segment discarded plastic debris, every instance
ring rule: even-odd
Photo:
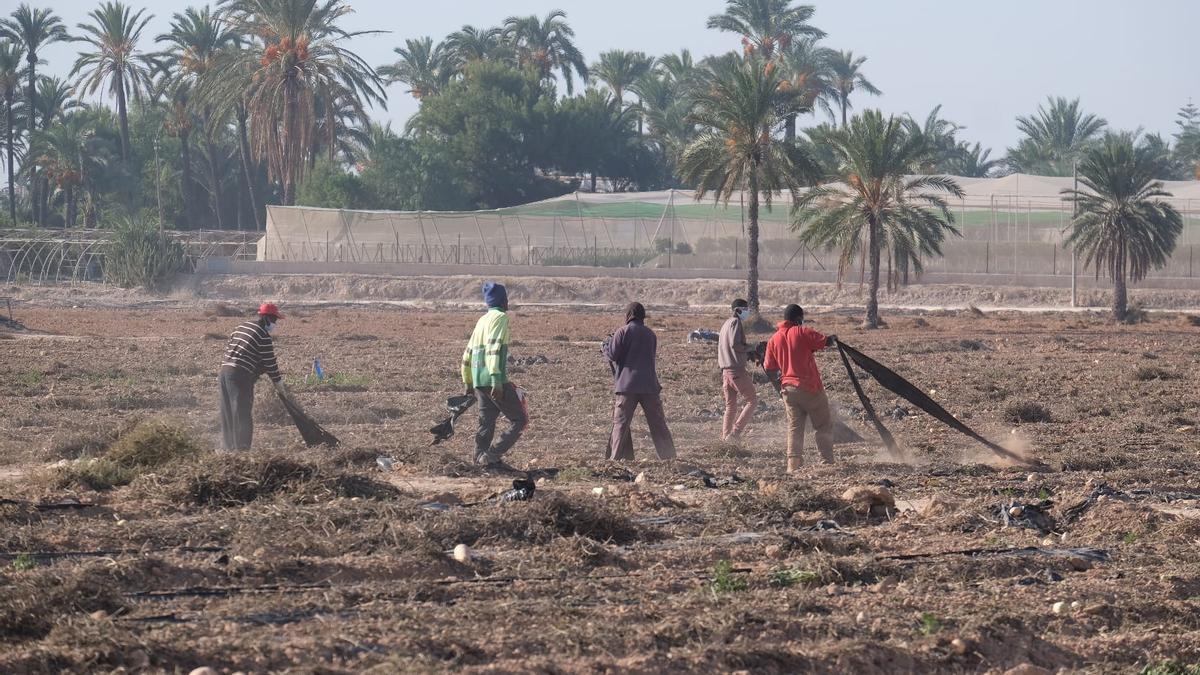
[[[377,465],[384,471],[391,471],[393,468],[395,460],[393,458],[385,456],[377,456],[376,461]]]
[[[1001,505],[998,509],[1000,521],[1006,527],[1019,527],[1038,530],[1040,534],[1045,535],[1054,531],[1057,527],[1053,518],[1048,512],[1053,503],[1045,500],[1038,504],[1023,504],[1015,501]]]
[[[808,527],[802,528],[805,531],[827,532],[834,531],[849,534],[851,533],[849,532],[840,527],[840,526],[835,520],[823,519]]]
[[[526,501],[531,499],[536,489],[536,485],[534,481],[526,478],[524,479],[515,479],[513,482],[513,488],[502,493],[496,497],[497,503],[520,501]]]
[[[319,358],[315,358],[313,362],[312,370],[314,376],[317,381],[322,381],[326,378]]]
[[[719,342],[719,333],[705,329],[698,329],[693,331],[689,334],[688,343],[705,342]]]
[[[746,482],[746,480],[735,473],[728,477],[717,478],[708,472],[698,467],[687,472],[685,475],[700,479],[707,488],[716,488],[739,484]]]

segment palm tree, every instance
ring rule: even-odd
[[[832,85],[832,72],[829,65],[834,50],[821,46],[817,37],[803,37],[792,42],[790,46],[782,55],[785,72],[784,86],[788,89],[795,91],[800,98],[800,106],[806,110],[814,110],[818,105],[831,115],[832,113],[829,101],[837,96]],[[785,137],[789,141],[794,139],[796,134],[796,115],[792,115],[786,120]]]
[[[921,141],[925,148],[926,156],[918,168],[921,173],[946,173],[945,166],[958,152],[958,142],[955,136],[958,131],[965,128],[949,120],[940,117],[941,104],[932,109],[923,122],[919,123],[910,116],[906,116],[905,121],[909,135]]]
[[[8,197],[10,221],[15,225],[17,221],[14,171],[15,167],[15,145],[16,141],[14,133],[17,96],[16,91],[20,84],[23,71],[23,50],[17,42],[0,42],[0,96],[3,100],[5,120],[5,137],[4,141],[6,156]]]
[[[1026,136],[1018,142],[1018,148],[1009,150],[1008,162],[1015,171],[1060,176],[1071,175],[1074,164],[1081,155],[1106,127],[1107,123],[1104,119],[1083,112],[1078,98],[1070,101],[1061,97],[1048,98],[1048,107],[1041,104],[1034,116],[1016,118],[1018,129]]]
[[[847,123],[847,112],[851,108],[850,97],[853,92],[860,89],[872,95],[879,95],[883,93],[871,83],[861,72],[861,66],[866,62],[867,58],[862,56],[856,58],[852,51],[834,51],[830,55],[828,64],[832,75],[831,83],[833,87],[835,99],[841,111],[841,123],[844,127]]]
[[[82,93],[93,94],[107,81],[111,92],[116,101],[120,132],[122,161],[128,163],[130,159],[130,138],[128,122],[127,99],[131,95],[136,98],[150,88],[150,60],[138,51],[137,46],[142,31],[153,15],[145,15],[145,9],[134,12],[120,1],[109,1],[89,13],[92,23],[76,25],[85,35],[73,39],[91,45],[91,51],[80,52],[70,76],[80,75],[78,85]]]
[[[407,92],[419,100],[425,97],[438,94],[449,83],[453,70],[444,43],[440,43],[435,46],[431,38],[425,37],[418,39],[407,39],[406,46],[392,49],[400,58],[392,64],[383,66],[378,69],[378,74],[389,83],[400,82],[407,84],[410,88]]]
[[[338,22],[353,10],[342,0],[255,0],[229,0],[230,18],[239,34],[254,36],[255,43],[221,55],[201,88],[204,99],[232,111],[244,102],[254,157],[266,163],[269,179],[280,182],[284,205],[294,204],[296,187],[307,171],[309,155],[314,152],[318,117],[317,102],[343,99],[364,117],[364,100],[385,104],[382,79],[362,58],[342,45],[354,38],[379,31],[345,31]]]
[[[91,173],[102,168],[104,153],[97,151],[96,145],[97,141],[92,116],[84,112],[74,112],[34,134],[30,149],[44,176],[63,194],[64,216],[65,227],[75,227],[78,208],[78,188],[88,181]]]
[[[461,29],[450,34],[443,43],[448,61],[456,73],[461,74],[470,63],[504,56],[503,30],[497,27],[481,29],[465,24]]]
[[[787,116],[799,109],[799,98],[781,88],[781,70],[764,68],[761,58],[748,58],[717,62],[712,73],[697,92],[694,120],[703,129],[685,151],[680,163],[680,177],[687,183],[695,186],[697,201],[712,192],[717,200],[727,202],[735,191],[744,191],[747,202],[747,298],[754,311],[758,312],[759,198],[769,207],[774,193],[787,189],[795,197],[803,177],[815,175],[815,167],[798,146],[778,142],[775,137]]]
[[[59,17],[48,9],[34,9],[29,4],[23,3],[12,13],[11,18],[0,21],[0,34],[23,47],[27,65],[26,114],[27,131],[30,136],[34,132],[36,125],[37,66],[41,61],[39,53],[42,48],[54,43],[70,39]],[[40,224],[44,222],[43,214],[38,211],[36,164],[30,161],[29,165],[31,194],[34,207],[33,220]]]
[[[944,167],[945,173],[956,176],[978,178],[984,178],[993,176],[1002,164],[1001,160],[989,159],[991,149],[983,149],[980,143],[976,142],[973,146],[964,141],[960,141],[954,154],[949,158]]]
[[[612,91],[614,99],[621,105],[624,101],[624,92],[643,75],[648,72],[653,64],[653,60],[642,52],[618,50],[610,50],[600,54],[599,61],[591,66],[590,71],[595,78],[601,81]]]
[[[865,255],[869,268],[869,293],[864,328],[877,328],[882,324],[878,310],[881,252],[888,249],[890,260],[901,256],[920,272],[922,256],[941,255],[940,245],[947,232],[959,234],[953,226],[954,218],[942,193],[961,198],[965,194],[953,178],[942,176],[908,176],[925,156],[922,141],[908,134],[903,120],[892,117],[884,118],[880,111],[868,110],[841,127],[824,135],[834,156],[834,166],[829,167],[829,178],[839,182],[825,184],[805,192],[793,207],[793,228],[800,231],[800,241],[807,245],[841,250],[839,282],[856,256]]]
[[[36,130],[45,132],[71,112],[83,106],[73,96],[74,90],[69,84],[56,77],[40,76],[37,89],[35,114],[40,123]],[[47,215],[50,198],[48,178],[39,175],[37,188],[34,192],[35,207],[43,216]]]
[[[577,73],[584,82],[588,80],[589,73],[584,57],[573,42],[575,33],[566,21],[565,11],[555,9],[548,13],[545,18],[540,20],[534,15],[523,17],[511,16],[504,21],[504,36],[516,53],[518,62],[521,66],[534,68],[544,79],[550,77],[556,69],[565,80],[567,95],[573,95],[573,75]]]
[[[789,49],[791,42],[798,37],[820,38],[826,36],[824,32],[808,24],[816,10],[810,5],[792,5],[792,0],[726,0],[726,8],[723,13],[709,17],[706,27],[742,35],[745,56],[757,55],[767,62]]]
[[[656,67],[662,75],[670,80],[684,91],[689,91],[695,83],[699,71],[689,50],[683,48],[679,53],[664,55],[657,60]]]
[[[1097,279],[1102,271],[1114,282],[1113,317],[1119,321],[1127,320],[1128,313],[1127,283],[1142,280],[1151,269],[1164,267],[1183,229],[1183,221],[1178,211],[1164,200],[1172,196],[1156,178],[1162,170],[1162,154],[1148,144],[1136,142],[1134,134],[1109,132],[1095,146],[1083,151],[1078,167],[1079,179],[1086,190],[1063,189],[1064,199],[1076,205],[1078,215],[1073,219],[1067,243],[1084,256],[1084,266],[1095,265]]]
[[[206,6],[198,10],[190,7],[183,13],[173,15],[170,31],[156,37],[156,42],[169,44],[164,64],[174,82],[175,99],[183,103],[182,120],[177,112],[171,126],[179,132],[183,154],[191,155],[187,148],[190,125],[188,117],[189,92],[204,78],[215,65],[219,56],[235,46],[235,36],[225,23]],[[218,114],[210,103],[201,107],[199,113],[203,123],[203,135],[211,205],[217,228],[223,229],[221,182],[217,160],[220,155],[215,147],[216,137],[225,127],[226,116]],[[190,185],[190,167],[184,169],[184,183]],[[185,212],[187,199],[185,194]]]

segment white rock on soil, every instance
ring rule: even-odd
[[[1052,605],[1052,611],[1056,614],[1061,614],[1065,612],[1067,608],[1066,602],[1059,601]]]
[[[962,639],[956,637],[951,641],[950,646],[955,653],[959,655],[965,655],[970,652],[970,644]]]
[[[596,487],[592,489],[592,493],[597,496],[603,496],[606,491],[604,487]]]
[[[635,478],[633,482],[638,485],[641,485],[647,482],[647,477],[645,472],[640,472]]]
[[[1019,518],[1023,516],[1024,510],[1021,506],[1014,506],[1009,509],[1009,516],[1015,518]]]
[[[189,675],[218,675],[218,672],[214,669],[210,667],[199,667],[190,671]]]
[[[453,551],[453,558],[457,561],[465,564],[470,562],[472,558],[472,550],[465,544],[458,544]]]

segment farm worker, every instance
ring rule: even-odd
[[[489,471],[512,472],[512,468],[502,461],[503,455],[515,445],[529,421],[519,391],[509,380],[507,372],[510,338],[507,290],[502,284],[488,281],[483,286],[483,297],[488,310],[476,323],[462,359],[462,376],[467,394],[476,396],[479,408],[479,427],[476,437],[474,461]],[[493,446],[497,420],[502,413],[511,425]]]
[[[274,303],[264,303],[259,307],[257,319],[239,324],[231,334],[219,373],[220,399],[220,418],[223,437],[223,448],[227,451],[250,450],[253,432],[252,411],[255,382],[261,374],[266,374],[280,393],[286,395],[286,389],[277,365],[272,336],[279,319],[284,318]]]
[[[721,439],[728,441],[738,441],[752,418],[757,405],[757,397],[754,382],[746,366],[754,349],[746,341],[743,322],[748,319],[751,313],[748,302],[739,298],[731,304],[733,315],[723,325],[719,334],[717,356],[722,375],[722,388],[725,405]],[[745,400],[739,415],[738,408],[739,395]]]
[[[656,361],[657,339],[655,333],[645,325],[646,312],[642,303],[632,302],[626,309],[625,324],[615,332],[605,347],[604,354],[614,365],[613,371],[615,400],[612,431],[608,451],[610,460],[632,460],[634,456],[630,426],[636,409],[640,404],[645,415],[656,451],[659,459],[670,459],[676,456],[675,446],[667,424],[660,394],[661,386],[656,374]]]
[[[770,373],[780,373],[781,395],[786,409],[789,425],[789,436],[787,442],[787,472],[794,472],[803,465],[803,447],[806,422],[810,419],[815,429],[816,443],[823,462],[830,465],[833,461],[833,419],[828,400],[813,354],[836,343],[836,336],[826,336],[812,329],[803,326],[803,309],[794,303],[786,307],[783,321],[778,324],[777,331],[768,342],[763,367]]]

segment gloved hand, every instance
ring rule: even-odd
[[[272,384],[277,394],[282,397],[287,398],[289,397],[289,392],[286,386],[282,380],[278,381],[273,381]]]
[[[504,399],[505,391],[505,387],[503,383],[497,383],[492,386],[491,391],[491,397],[496,401],[500,401]]]
[[[836,335],[827,336],[826,346],[831,347],[838,343],[838,339]]]

